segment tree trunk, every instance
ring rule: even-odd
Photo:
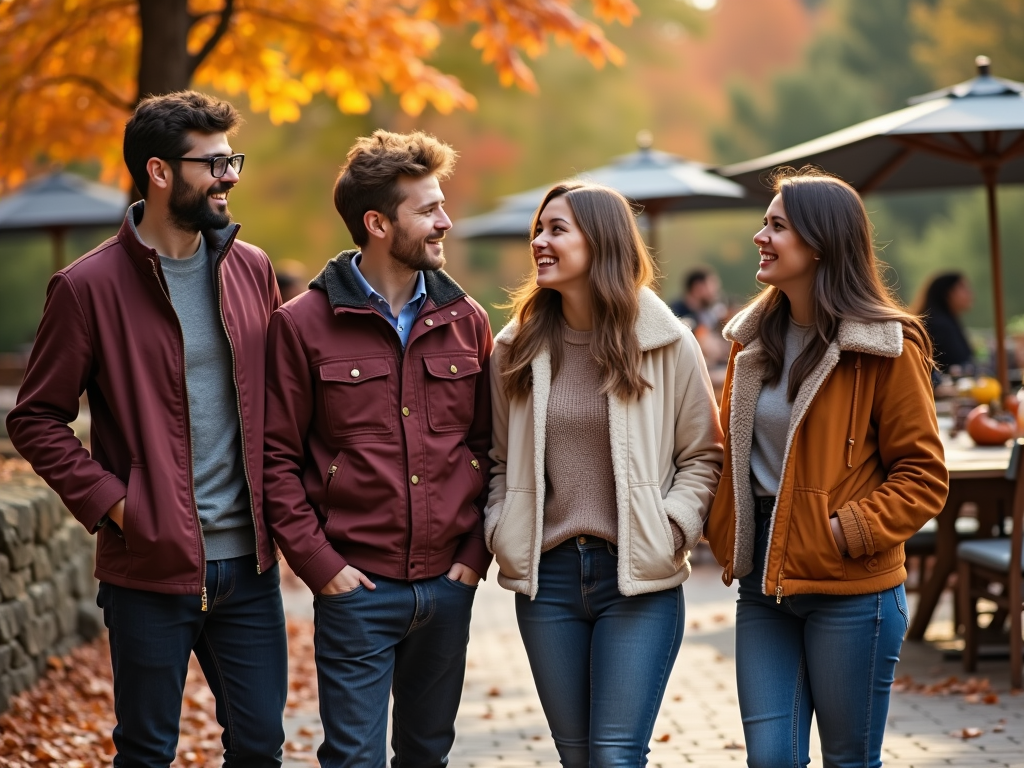
[[[141,47],[139,64],[137,101],[149,95],[160,95],[188,88],[191,80],[190,58],[187,47],[188,35],[192,22],[188,9],[188,0],[138,0],[141,34]]]
[[[138,0],[138,4],[141,32],[141,42],[137,85],[136,104],[147,96],[164,94],[187,89],[191,80],[190,61],[187,46],[188,33],[192,22],[188,12],[188,0]],[[142,195],[133,183],[129,196],[129,204],[141,199]]]

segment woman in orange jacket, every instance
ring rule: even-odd
[[[760,256],[757,280],[767,286],[724,330],[732,347],[721,414],[726,437],[722,480],[707,523],[707,536],[728,584],[739,577],[736,631],[737,683],[750,767],[807,766],[811,715],[816,714],[825,766],[878,766],[894,668],[908,623],[903,543],[944,505],[948,483],[930,385],[931,345],[919,320],[902,309],[880,280],[868,216],[856,191],[840,179],[810,168],[777,176],[774,197],[755,240]]]

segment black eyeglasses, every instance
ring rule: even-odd
[[[159,158],[168,161],[181,161],[207,163],[209,166],[211,174],[214,178],[220,178],[225,175],[229,166],[237,173],[241,172],[244,162],[245,154],[235,154],[231,156],[196,157]]]

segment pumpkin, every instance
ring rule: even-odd
[[[998,381],[993,378],[986,376],[979,376],[974,381],[969,390],[969,394],[977,403],[982,404],[1000,400],[1001,391],[1001,387]]]
[[[1004,412],[994,415],[989,413],[989,406],[982,404],[973,409],[968,415],[966,421],[966,430],[974,442],[980,446],[989,446],[1002,445],[1015,436],[1016,430],[1016,419]]]

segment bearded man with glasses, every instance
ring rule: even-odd
[[[109,632],[114,684],[116,766],[169,766],[175,757],[184,684],[190,655],[195,652],[217,701],[217,719],[223,727],[224,766],[280,766],[284,739],[282,719],[287,692],[286,631],[274,547],[262,514],[265,340],[269,317],[281,301],[267,254],[236,238],[240,226],[232,223],[226,200],[238,180],[245,156],[233,153],[228,139],[241,120],[231,104],[191,91],[144,99],[125,127],[124,159],[143,199],[130,207],[119,233],[54,276],[17,404],[6,420],[12,442],[88,530],[97,534],[96,576],[100,581],[98,600]],[[87,393],[92,417],[90,453],[67,425],[77,417],[81,393]]]

